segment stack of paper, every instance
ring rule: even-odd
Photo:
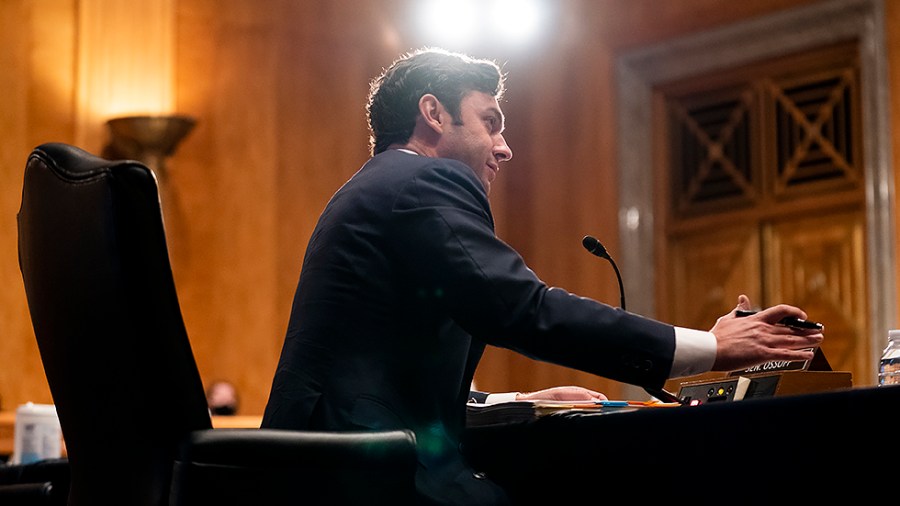
[[[468,403],[466,416],[468,427],[480,427],[530,421],[542,416],[564,413],[604,414],[625,412],[648,408],[679,407],[679,403],[665,403],[657,400],[645,401],[606,400],[602,401],[518,401],[490,404]]]

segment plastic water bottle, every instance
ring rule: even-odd
[[[878,377],[878,386],[900,384],[900,330],[889,330],[889,338],[888,343],[883,352],[880,362]]]
[[[61,457],[61,431],[56,410],[54,405],[27,403],[18,407],[16,413],[14,431],[14,451],[11,464],[26,464],[36,462],[40,460]]]

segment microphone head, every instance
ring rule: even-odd
[[[605,248],[598,239],[590,235],[586,235],[583,239],[582,243],[585,249],[589,252],[599,257],[604,258],[609,258],[608,254]]]

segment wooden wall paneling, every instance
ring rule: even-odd
[[[688,33],[701,31],[739,21],[773,13],[780,10],[816,3],[824,0],[755,0],[751,2],[731,2],[720,0],[661,1],[657,0],[609,0],[602,2],[594,2],[585,0],[597,14],[588,18],[595,34],[615,48],[622,48],[655,43],[671,38],[675,38]]]
[[[29,152],[38,144],[50,141],[71,142],[73,135],[73,98],[75,39],[75,9],[73,0],[49,0],[38,3],[32,0],[0,1],[0,66],[0,287],[0,354],[4,365],[0,369],[0,409],[9,410],[28,401],[43,403],[52,402],[34,336],[18,264],[16,216],[20,207],[24,168]]]
[[[493,184],[490,199],[497,235],[522,254],[527,263],[531,246],[529,231],[533,224],[534,209],[530,204],[534,199],[534,188],[532,173],[534,167],[530,159],[530,136],[528,130],[528,122],[530,98],[529,84],[534,78],[531,67],[517,67],[514,60],[503,65],[508,77],[506,96],[501,104],[506,120],[505,138],[513,152],[512,160],[501,165],[501,171]],[[527,373],[535,363],[526,357],[509,350],[488,346],[476,371],[475,380],[478,389],[495,392],[532,389],[517,383],[529,381]],[[495,58],[488,50],[475,55],[480,57]]]
[[[761,307],[766,303],[763,297],[759,234],[757,228],[750,224],[736,225],[732,227],[670,238],[669,256],[672,260],[667,274],[671,279],[665,305],[668,309],[668,321],[686,327],[703,329],[710,328],[717,318],[731,311],[737,303],[737,295],[745,293],[756,306]]]
[[[0,136],[4,141],[0,148],[0,183],[4,189],[0,196],[0,236],[2,240],[0,252],[0,283],[6,288],[0,294],[0,353],[6,362],[17,366],[0,368],[0,407],[10,409],[30,397],[29,386],[20,380],[35,377],[42,370],[28,315],[20,273],[18,269],[16,216],[21,200],[22,172],[27,154],[27,130],[21,127],[28,124],[28,89],[30,82],[30,66],[28,46],[19,42],[32,39],[32,27],[29,21],[31,10],[23,1],[0,4],[0,46],[11,48],[0,53],[0,94],[3,112],[0,116]]]
[[[854,385],[867,385],[870,372],[878,366],[869,360],[867,316],[868,312],[865,281],[866,277],[864,250],[865,214],[860,208],[849,209],[841,208],[829,213],[819,212],[779,221],[765,228],[765,244],[767,271],[767,299],[795,305],[804,308],[810,319],[826,323],[826,339],[821,346],[833,370],[851,371]]]
[[[279,145],[278,190],[276,194],[279,218],[277,259],[278,285],[277,331],[272,337],[276,360],[280,354],[305,249],[319,215],[331,197],[369,158],[369,143],[365,107],[370,80],[403,51],[390,34],[389,14],[368,4],[341,1],[324,3],[311,7],[298,3],[290,3],[279,29],[280,59],[280,77],[275,90],[279,103],[278,131]],[[267,371],[269,384],[275,368]]]
[[[72,142],[75,136],[76,121],[73,89],[76,84],[76,0],[47,0],[32,4],[29,26],[31,27],[29,89],[27,100],[29,110],[27,128],[23,129],[27,136],[27,146],[32,147],[51,141]]]
[[[900,89],[900,31],[890,28],[900,26],[900,2],[892,1],[884,1],[885,28],[885,38],[887,49],[886,59],[888,60],[887,70],[891,90]],[[900,195],[900,178],[896,174],[897,169],[900,165],[900,116],[900,100],[893,98],[888,106],[890,111],[890,123],[893,127],[891,132],[892,146],[892,163],[895,173],[892,187],[887,190],[895,196]],[[900,328],[900,298],[898,298],[894,321],[892,328]],[[900,232],[893,237],[894,251],[900,251]],[[900,223],[900,206],[894,206],[894,224]],[[900,287],[900,269],[896,269],[895,278],[895,285]],[[887,345],[887,336],[884,336],[883,345]]]
[[[206,383],[217,377],[235,381],[242,395],[242,413],[262,413],[282,345],[301,262],[310,233],[329,198],[368,158],[368,138],[364,107],[369,80],[401,52],[386,20],[391,16],[374,5],[355,2],[270,2],[264,12],[240,0],[226,3],[199,0],[179,2],[178,106],[201,119],[196,132],[177,158],[185,163],[178,184],[183,208],[192,210],[179,237],[184,242],[180,286],[186,294],[184,305],[195,350]]]
[[[280,157],[278,174],[279,232],[279,322],[282,328],[278,340],[283,338],[305,248],[320,213],[332,195],[367,160],[369,153],[365,106],[369,82],[402,51],[379,33],[386,28],[377,12],[359,8],[348,11],[347,2],[321,4],[313,16],[302,4],[292,3],[293,10],[283,17],[291,21],[282,24],[279,42],[281,46],[280,78],[276,88],[279,106],[278,128]]]
[[[100,154],[108,139],[106,120],[117,116],[171,113],[174,105],[173,90],[174,30],[174,0],[134,0],[130,2],[115,0],[77,0],[77,14],[76,109],[76,129],[75,144],[91,153]]]
[[[564,117],[552,116],[558,121],[573,123],[573,135],[557,141],[559,147],[566,151],[574,145],[570,158],[564,158],[558,169],[570,173],[566,189],[571,203],[562,219],[571,224],[566,230],[566,236],[559,239],[559,243],[569,255],[569,268],[561,284],[578,294],[588,296],[615,307],[620,305],[619,288],[615,271],[607,262],[588,253],[579,243],[584,235],[593,235],[600,239],[614,260],[618,262],[630,253],[621,248],[618,231],[620,217],[618,193],[619,183],[616,162],[616,110],[613,104],[615,92],[614,77],[614,60],[612,52],[601,43],[580,43],[563,50],[568,53],[576,49],[577,59],[563,58],[568,63],[558,77],[563,84],[559,91],[559,97],[575,96],[575,100],[569,100],[571,110]],[[613,398],[623,398],[622,385],[616,382],[583,373],[579,373],[560,379],[560,383],[582,384],[604,392]],[[653,294],[631,293],[626,295],[626,303],[631,298],[649,297]],[[563,76],[577,76],[577,79],[568,79]]]
[[[614,255],[618,254],[615,167],[615,159],[608,147],[612,145],[614,108],[609,107],[611,57],[602,47],[579,45],[566,40],[533,51],[498,55],[487,52],[485,56],[507,62],[508,94],[503,106],[507,119],[506,138],[514,153],[512,161],[504,165],[491,197],[499,236],[518,250],[540,278],[549,284],[616,305],[620,302],[615,274],[610,265],[584,251],[580,243],[585,234],[597,235]],[[615,396],[619,388],[613,382],[590,374],[532,360],[513,352],[488,348],[477,374],[479,388],[491,390],[533,390],[561,384],[579,384],[601,390]]]
[[[207,385],[216,378],[234,382],[246,406],[246,388],[236,382],[234,372],[226,369],[210,371],[205,364],[217,363],[212,357],[217,340],[224,347],[223,330],[207,320],[217,318],[211,295],[217,288],[213,286],[214,273],[220,267],[214,264],[210,251],[218,235],[217,204],[233,205],[217,193],[216,189],[228,166],[231,146],[215,138],[219,128],[223,128],[219,110],[233,105],[223,94],[219,67],[228,62],[231,55],[223,52],[221,38],[226,36],[225,17],[228,6],[221,6],[222,18],[217,17],[220,7],[212,2],[180,1],[176,7],[176,48],[175,71],[176,109],[181,113],[195,117],[198,123],[179,148],[178,152],[169,162],[168,202],[164,203],[169,217],[166,227],[170,256],[183,315],[195,358],[201,366],[201,377]],[[229,268],[239,275],[242,265],[234,265]]]
[[[276,262],[277,234],[278,106],[274,90],[279,79],[277,27],[280,17],[279,9],[259,9],[242,2],[185,2],[179,13],[178,92],[185,88],[187,101],[179,102],[180,111],[198,117],[198,129],[185,141],[181,155],[172,161],[170,196],[179,213],[172,228],[173,258],[186,324],[205,385],[219,379],[233,382],[240,392],[242,413],[257,414],[262,412],[275,366],[273,338],[280,330],[276,320],[278,275]],[[197,82],[207,92],[203,97],[189,91]]]
[[[552,109],[558,112],[571,107],[571,102],[559,100],[561,82],[553,77],[560,75],[564,63],[536,57],[532,62],[541,71],[532,73],[527,82],[510,82],[510,86],[526,86],[528,113],[522,114],[523,109],[518,109],[518,121],[510,120],[507,130],[520,129],[528,138],[518,146],[513,146],[514,161],[520,169],[506,167],[501,176],[514,178],[525,177],[530,188],[527,199],[509,194],[507,204],[516,208],[516,213],[509,212],[507,217],[514,220],[522,219],[528,225],[526,235],[510,238],[539,277],[551,285],[560,285],[565,275],[562,270],[565,259],[573,259],[563,248],[569,227],[563,221],[565,216],[571,216],[570,202],[574,200],[568,191],[568,181],[574,169],[567,163],[573,149],[565,151],[560,149],[570,137],[573,125],[548,114]],[[533,361],[521,355],[510,357],[512,376],[509,380],[508,390],[532,390],[558,383],[559,378],[567,374],[562,368]],[[580,237],[571,243],[573,252]],[[516,156],[520,156],[522,162],[515,162]],[[481,369],[487,369],[488,364],[482,364]]]

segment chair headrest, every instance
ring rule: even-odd
[[[30,158],[38,158],[60,177],[75,181],[90,179],[99,175],[104,174],[114,167],[129,166],[142,169],[155,179],[152,171],[140,162],[132,160],[110,160],[99,157],[77,147],[62,143],[46,143],[34,148]]]

